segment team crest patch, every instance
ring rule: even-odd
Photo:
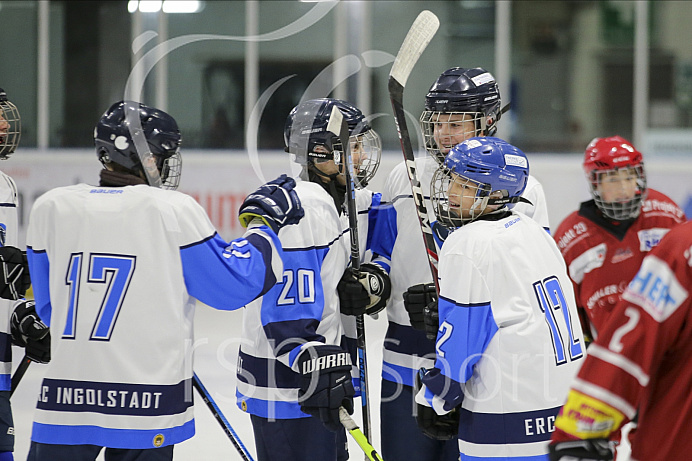
[[[154,437],[153,441],[153,445],[157,448],[162,446],[164,442],[165,438],[163,434],[158,434]]]
[[[618,249],[615,253],[611,260],[611,263],[615,264],[623,261],[633,256],[633,252],[631,251],[629,247],[625,249]]]
[[[247,412],[247,404],[245,400],[244,400],[242,401],[241,402],[241,409],[243,412]]]

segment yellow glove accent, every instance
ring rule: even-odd
[[[239,216],[239,220],[242,227],[247,228],[253,219],[259,218],[266,226],[272,228],[272,226],[262,215],[251,213],[241,213]]]
[[[571,389],[567,400],[555,422],[555,426],[565,432],[580,439],[606,438],[620,427],[625,417],[623,413],[599,400]]]

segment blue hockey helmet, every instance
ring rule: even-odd
[[[0,160],[4,160],[10,157],[15,151],[19,143],[21,135],[21,118],[18,109],[12,102],[8,100],[7,96],[4,90],[0,88]]]
[[[135,174],[145,176],[141,158],[137,150],[132,136],[130,124],[127,119],[128,114],[132,116],[131,111],[137,112],[133,115],[139,118],[148,149],[155,160],[161,179],[161,187],[165,189],[176,189],[179,183],[182,166],[182,162],[179,150],[181,142],[181,134],[174,118],[164,111],[131,101],[121,101],[114,103],[102,116],[94,129],[94,141],[98,158],[105,167],[110,164],[115,164]]]
[[[427,150],[440,164],[452,147],[466,139],[476,136],[493,136],[496,131],[496,124],[502,114],[500,92],[495,79],[491,73],[482,68],[468,68],[454,67],[443,72],[430,88],[425,98],[425,109],[421,115],[420,122]],[[453,132],[452,125],[457,126],[461,120],[474,123],[469,124],[470,130],[463,132],[458,132],[454,135],[447,135],[446,139],[441,139],[440,131],[446,127]]]
[[[447,227],[456,228],[485,214],[505,208],[511,208],[519,201],[528,181],[529,171],[528,159],[522,151],[503,140],[493,137],[474,137],[463,142],[454,147],[433,176],[431,187],[433,207],[439,221]],[[471,196],[462,192],[468,192]]]
[[[343,100],[328,98],[323,98],[304,101],[296,106],[288,115],[284,129],[284,139],[287,151],[295,156],[295,161],[303,166],[326,161],[333,160],[340,166],[340,156],[343,151],[339,137],[326,130],[333,107],[337,107],[343,114],[348,125],[350,146],[354,169],[356,173],[355,181],[358,186],[364,187],[373,176],[379,166],[381,154],[381,143],[379,135],[375,132],[362,112],[355,106]],[[327,152],[316,152],[316,146],[323,146]]]

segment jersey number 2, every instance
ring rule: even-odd
[[[89,255],[87,284],[107,284],[100,308],[92,329],[90,340],[109,341],[135,268],[135,256],[91,253]],[[66,284],[70,286],[67,316],[65,328],[62,337],[68,339],[74,339],[76,334],[77,317],[81,284],[81,273],[84,256],[81,252],[71,255],[66,276]]]
[[[534,291],[538,299],[539,305],[545,315],[547,324],[549,325],[557,365],[578,359],[583,356],[583,350],[581,341],[575,337],[573,330],[572,322],[565,297],[559,281],[555,276],[533,283]],[[561,327],[558,323],[557,312],[562,311],[565,327]],[[567,348],[569,357],[568,358],[565,349]],[[565,338],[567,343],[565,348]],[[566,334],[567,338],[563,337]]]

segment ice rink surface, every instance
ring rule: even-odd
[[[194,370],[255,460],[256,454],[249,415],[239,410],[235,403],[235,370],[242,320],[242,310],[230,312],[216,310],[201,304],[196,309],[195,324],[196,340]],[[174,461],[233,461],[242,459],[205,404],[195,390],[195,406],[196,436],[176,446],[174,450]],[[45,366],[32,363],[12,399],[16,435],[15,460],[25,460],[29,449],[32,418]],[[380,315],[378,321],[366,316],[367,352],[373,434],[371,444],[381,453],[379,429],[379,397],[383,338],[387,327],[386,315]],[[364,460],[362,451],[349,435],[350,460]],[[625,443],[619,451],[618,461],[628,461],[630,448]],[[353,417],[362,428],[360,406],[357,399]],[[24,350],[14,347],[14,366],[19,363]],[[102,454],[97,460],[103,460]]]

